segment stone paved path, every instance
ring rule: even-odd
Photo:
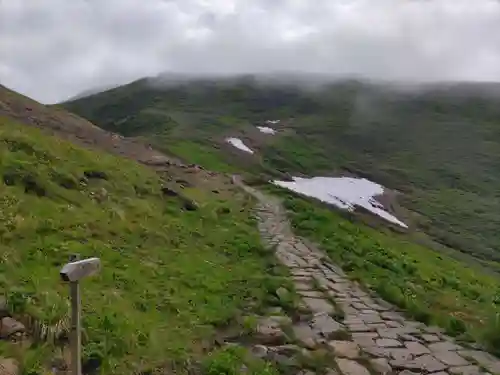
[[[500,374],[500,360],[482,351],[468,349],[457,344],[439,329],[406,319],[396,308],[376,297],[371,296],[354,283],[319,250],[294,235],[286,218],[286,213],[279,200],[243,184],[238,177],[233,177],[233,182],[258,199],[260,203],[257,207],[260,231],[266,244],[275,248],[277,258],[285,265],[290,268],[297,293],[301,296],[303,305],[311,312],[308,320],[296,322],[291,327],[296,339],[302,347],[311,349],[320,346],[328,348],[336,366],[327,372],[334,375],[339,371],[345,375],[396,374],[406,375],[417,374],[433,374],[437,375],[458,374],[468,375],[485,374]],[[262,323],[261,328],[281,332],[277,327],[280,323],[271,317]],[[310,374],[304,370],[301,374]]]

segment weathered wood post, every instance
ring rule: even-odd
[[[100,270],[100,258],[91,258],[80,260],[78,254],[73,254],[69,260],[70,262],[63,266],[59,274],[64,281],[69,282],[71,306],[71,327],[70,338],[71,360],[71,375],[81,375],[81,312],[80,281],[81,279],[94,274]]]

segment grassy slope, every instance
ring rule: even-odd
[[[242,158],[231,154],[228,159],[226,149],[213,148],[214,143],[229,134],[239,135],[257,147],[260,158],[254,157],[254,172],[276,170],[293,173],[329,174],[348,169],[402,192],[401,203],[417,214],[412,218],[418,228],[443,244],[488,261],[500,261],[500,256],[497,250],[500,239],[497,229],[500,224],[500,197],[496,188],[500,183],[500,176],[496,172],[500,166],[499,98],[491,93],[496,87],[492,85],[464,85],[428,87],[420,91],[400,91],[385,87],[352,82],[337,83],[319,92],[304,92],[289,86],[258,86],[242,79],[231,84],[219,82],[194,82],[157,90],[141,81],[87,98],[64,104],[71,110],[106,128],[126,134],[146,136],[159,147],[184,155],[191,153],[191,149],[201,144],[215,167],[225,171],[227,163],[240,170],[248,170],[248,163],[242,165]],[[286,119],[282,133],[263,142],[252,135],[248,121],[260,121],[272,118]],[[180,139],[189,142],[172,146]]]
[[[490,351],[499,353],[500,335],[500,324],[497,319],[500,312],[500,279],[486,275],[480,270],[467,266],[449,257],[408,241],[405,237],[355,224],[346,217],[314,201],[301,198],[273,187],[271,191],[282,196],[294,227],[298,234],[317,242],[323,250],[353,278],[360,281],[387,300],[404,309],[413,317],[428,324],[436,324],[445,328],[449,334],[468,340],[472,339],[484,343]]]
[[[67,288],[59,279],[58,271],[70,253],[77,252],[84,256],[100,256],[104,267],[99,275],[84,282],[82,291],[84,324],[86,335],[85,358],[98,357],[103,359],[103,373],[120,374],[169,365],[173,361],[201,357],[203,340],[210,342],[216,328],[231,322],[246,309],[258,310],[269,300],[271,291],[281,283],[281,278],[272,276],[272,263],[261,247],[258,233],[249,213],[252,202],[242,195],[235,195],[233,201],[220,201],[217,195],[193,189],[184,192],[198,201],[201,207],[195,212],[184,211],[177,198],[161,196],[161,180],[155,173],[131,161],[79,148],[57,138],[46,136],[36,129],[25,127],[6,118],[0,118],[0,200],[0,288],[7,296],[10,310],[20,319],[32,318],[32,327],[44,326],[54,333],[67,326]],[[42,342],[25,350],[2,342],[0,354],[19,356],[26,374],[48,367],[56,352],[51,341],[35,334],[34,339]],[[82,179],[85,171],[104,171],[108,179]]]

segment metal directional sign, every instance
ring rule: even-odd
[[[70,335],[71,357],[71,371],[72,375],[81,375],[81,311],[80,288],[79,282],[84,278],[96,274],[100,269],[101,263],[99,258],[91,258],[79,260],[79,256],[76,254],[70,257],[70,262],[63,266],[59,274],[64,281],[69,282],[70,287],[71,309],[71,330]]]

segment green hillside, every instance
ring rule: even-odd
[[[399,203],[405,210],[404,217],[417,232],[415,237],[433,246],[433,241],[479,258],[485,263],[500,260],[499,246],[500,204],[498,189],[500,185],[500,103],[499,86],[495,84],[449,84],[409,87],[348,81],[332,83],[321,87],[304,89],[278,80],[242,77],[229,80],[200,80],[170,81],[166,78],[140,81],[62,105],[104,128],[127,135],[146,138],[157,147],[184,158],[218,170],[234,170],[278,176],[284,173],[314,175],[334,175],[347,172],[366,177],[400,192]],[[258,152],[252,156],[246,155],[226,144],[224,138],[237,135]],[[280,119],[278,136],[264,136],[255,129],[254,125],[269,119]]]
[[[84,368],[98,367],[102,374],[163,373],[175,368],[177,374],[207,366],[221,366],[216,356],[206,357],[214,348],[215,339],[236,326],[244,333],[244,316],[257,313],[271,305],[279,305],[275,292],[285,281],[271,254],[263,249],[255,223],[250,213],[253,201],[214,175],[220,191],[177,185],[174,192],[163,188],[173,176],[168,172],[160,174],[133,161],[79,147],[6,116],[0,117],[0,294],[5,296],[8,313],[26,325],[27,337],[22,343],[0,340],[0,357],[16,358],[20,363],[20,374],[44,374],[64,364],[68,354],[67,341],[69,304],[67,286],[60,280],[59,270],[73,252],[85,257],[98,256],[102,261],[102,273],[83,282]],[[26,108],[33,103],[0,89],[0,108]],[[263,363],[247,364],[251,373],[272,373]],[[227,358],[227,352],[221,360],[234,367],[242,357]],[[59,112],[70,124],[72,116]],[[37,110],[30,110],[34,119],[38,115]]]

